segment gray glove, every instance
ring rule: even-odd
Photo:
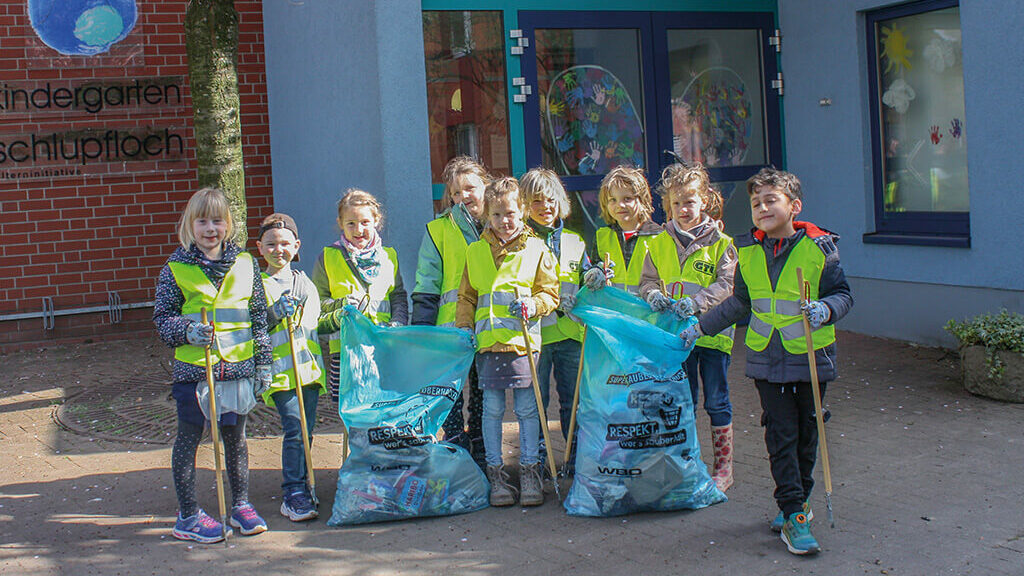
[[[253,381],[253,387],[254,396],[258,399],[268,390],[273,380],[272,366],[268,365],[257,365],[255,368],[255,377]]]
[[[576,296],[572,294],[566,294],[564,295],[560,295],[558,310],[559,310],[567,314],[570,313],[576,304]]]
[[[605,287],[614,277],[614,273],[612,269],[605,270],[599,266],[594,266],[586,271],[583,278],[584,284],[586,287],[593,291],[599,290]]]
[[[186,328],[186,338],[189,344],[197,346],[206,347],[213,342],[214,328],[212,324],[206,324],[199,322],[193,322]]]
[[[537,305],[535,300],[531,297],[520,297],[522,298],[517,298],[510,303],[508,307],[509,314],[518,318],[528,319],[534,317],[537,312]]]
[[[680,333],[679,337],[683,342],[685,348],[692,348],[695,342],[699,337],[704,335],[701,330],[699,323],[697,323],[685,329]]]
[[[831,315],[831,310],[827,305],[820,301],[806,301],[800,306],[806,316],[811,328],[818,329],[830,319]]]
[[[329,312],[327,316],[320,324],[319,329],[322,333],[325,329],[327,333],[332,333],[338,331],[341,325],[341,319],[348,314],[348,309],[343,308]]]
[[[395,321],[393,321],[385,323],[385,326],[392,328],[396,328],[404,325],[399,322]]]
[[[696,303],[691,297],[684,296],[672,304],[672,310],[678,318],[685,319],[696,315],[698,309]]]
[[[663,312],[672,308],[675,302],[658,290],[653,290],[647,294],[646,300],[652,311],[657,312]]]

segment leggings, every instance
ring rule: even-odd
[[[197,449],[205,427],[178,419],[178,430],[172,453],[172,473],[181,517],[186,518],[196,514],[199,509],[196,497],[196,469],[195,464]],[[232,507],[240,506],[248,502],[249,477],[247,444],[245,438],[245,430],[246,416],[239,415],[234,426],[220,425],[220,437],[223,443],[225,452],[225,466],[230,486]]]

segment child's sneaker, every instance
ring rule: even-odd
[[[214,543],[222,541],[226,535],[232,534],[231,527],[224,530],[222,524],[200,509],[197,513],[187,518],[182,518],[179,513],[172,533],[175,538],[182,540],[189,540],[204,543]]]
[[[544,495],[542,487],[541,470],[540,462],[527,466],[520,465],[520,502],[522,506],[538,506],[543,504],[544,500]]]
[[[770,525],[770,528],[773,532],[780,533],[785,522],[785,518],[783,512],[780,510],[776,517],[773,520]],[[806,516],[808,522],[813,521],[814,515],[808,501],[805,501],[802,508],[803,512]]]
[[[318,514],[315,506],[310,498],[303,489],[284,496],[280,510],[281,514],[287,517],[294,522],[298,522],[317,518]]]
[[[232,508],[232,512],[229,521],[230,525],[238,528],[241,534],[246,536],[258,534],[267,531],[267,526],[265,521],[259,515],[251,504],[247,503]]]
[[[515,495],[512,488],[509,483],[509,478],[508,474],[504,469],[503,465],[496,466],[487,465],[487,477],[490,484],[490,505],[495,507],[510,506],[515,503]]]
[[[798,555],[815,554],[820,551],[820,547],[816,540],[811,533],[810,526],[807,516],[802,512],[796,512],[791,515],[784,524],[781,533],[781,538],[791,553]]]

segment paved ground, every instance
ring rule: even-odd
[[[647,514],[605,519],[570,518],[553,500],[538,509],[489,509],[471,515],[338,529],[327,528],[323,520],[295,525],[278,515],[279,440],[251,439],[252,499],[270,523],[270,532],[256,537],[232,539],[228,545],[188,545],[169,536],[176,507],[169,469],[170,447],[99,441],[58,429],[51,416],[56,405],[82,386],[159,372],[169,352],[152,340],[55,348],[0,357],[4,373],[0,393],[0,574],[277,574],[281,573],[365,575],[390,574],[651,574],[1024,574],[1024,405],[1009,405],[970,396],[960,389],[956,357],[949,352],[845,333],[840,336],[843,376],[832,385],[826,399],[834,416],[828,429],[833,468],[836,529],[827,528],[821,483],[812,500],[818,515],[814,529],[825,550],[816,558],[792,557],[766,525],[775,511],[753,384],[742,377],[743,355],[740,346],[731,372],[737,443],[736,485],[727,493],[731,501],[696,512]],[[316,439],[317,484],[326,509],[332,501],[341,437],[327,434]],[[216,510],[210,444],[201,446],[199,456],[202,506]],[[706,447],[707,420],[698,423]]]

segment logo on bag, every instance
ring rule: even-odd
[[[460,392],[456,389],[452,387],[434,385],[430,385],[420,389],[418,393],[425,396],[444,397],[454,402],[458,399]]]
[[[382,445],[386,450],[391,450],[425,445],[433,441],[431,436],[422,436],[424,428],[422,417],[414,424],[405,423],[393,426],[386,426],[371,428],[367,431],[369,443],[373,445]]]
[[[638,468],[614,468],[604,467],[599,465],[597,468],[599,474],[621,477],[635,477],[643,475],[642,469]]]
[[[671,395],[663,392],[649,391],[631,391],[627,399],[627,407],[634,409],[639,409],[644,416],[650,418],[658,418],[665,424],[666,430],[678,427],[681,413],[681,406],[675,406],[675,398]]]
[[[405,399],[395,399],[397,400],[381,401],[372,403],[370,407],[372,409],[394,406],[402,403]]]
[[[694,270],[700,273],[707,275],[714,275],[715,267],[714,265],[708,262],[700,260],[693,261],[693,266]]]
[[[384,466],[382,465],[371,465],[371,471],[378,472],[390,471],[394,471],[398,470],[405,471],[410,470],[411,466],[407,464],[397,464],[395,465]]]
[[[639,437],[645,437],[653,435],[657,433],[659,428],[658,423],[653,421],[646,422],[621,424],[607,424],[606,440],[610,441],[614,441]]]
[[[664,383],[680,381],[685,378],[685,370],[681,368],[674,374],[667,378],[660,378],[654,375],[643,372],[637,372],[623,375],[611,374],[606,381],[606,385],[629,386],[639,383],[646,382]]]
[[[636,437],[617,441],[621,449],[627,449],[665,448],[666,447],[685,443],[687,439],[686,429],[684,428],[677,431],[645,437]]]

